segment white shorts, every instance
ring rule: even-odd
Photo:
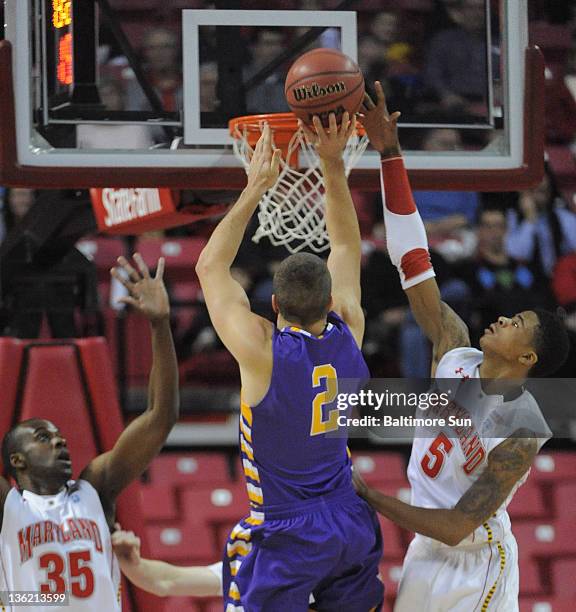
[[[518,612],[519,575],[517,543],[510,532],[502,541],[466,547],[448,547],[427,538],[416,537],[410,545],[405,558],[394,612]]]

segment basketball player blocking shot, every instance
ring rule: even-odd
[[[315,609],[336,612],[366,612],[380,607],[384,590],[377,573],[381,554],[381,537],[375,513],[354,493],[346,435],[336,436],[338,410],[334,403],[339,379],[364,379],[369,375],[360,348],[365,327],[360,301],[361,246],[359,227],[344,171],[342,152],[356,125],[346,112],[339,128],[332,114],[328,133],[316,116],[311,137],[319,155],[326,188],[326,222],[331,248],[327,263],[313,254],[297,253],[282,261],[274,277],[272,304],[277,317],[276,324],[254,314],[244,291],[229,272],[248,224],[263,194],[277,182],[281,151],[273,150],[271,129],[267,124],[251,158],[246,189],[213,233],[198,262],[197,271],[214,328],[239,364],[242,386],[240,426],[240,444],[251,514],[237,524],[229,536],[223,559],[225,611],[230,612],[308,611],[311,592]]]
[[[377,511],[403,528],[416,532],[405,559],[395,611],[462,612],[493,610],[512,612],[518,609],[519,572],[517,548],[506,507],[518,487],[525,481],[535,455],[551,434],[536,402],[523,385],[528,376],[542,376],[557,370],[568,354],[568,338],[562,320],[547,311],[523,311],[511,317],[499,317],[480,339],[481,351],[471,347],[467,326],[441,298],[429,257],[426,233],[411,193],[397,134],[398,113],[389,114],[381,85],[376,83],[376,103],[366,96],[362,121],[373,147],[381,154],[382,194],[389,256],[397,268],[414,317],[433,345],[432,375],[438,388],[454,392],[447,409],[438,411],[437,416],[470,417],[471,426],[441,427],[434,431],[416,428],[408,470],[412,493],[411,505],[371,489],[355,474],[356,489]]]
[[[178,370],[169,321],[169,303],[163,280],[164,259],[159,260],[156,275],[152,278],[140,255],[135,254],[135,268],[124,257],[118,260],[126,276],[113,269],[112,274],[129,290],[129,295],[120,299],[149,318],[152,336],[153,359],[148,396],[148,409],[127,427],[111,450],[95,458],[85,467],[77,481],[72,480],[72,464],[66,441],[56,425],[44,419],[30,419],[17,424],[2,439],[2,457],[5,468],[17,485],[11,488],[6,479],[0,478],[0,591],[25,591],[37,593],[40,602],[43,595],[68,592],[70,600],[66,606],[50,606],[50,609],[83,612],[119,611],[121,607],[119,592],[120,575],[117,561],[113,553],[110,533],[114,528],[116,498],[130,482],[139,477],[160,450],[177,419],[179,409]],[[9,601],[0,601],[0,611],[13,612]],[[27,610],[36,611],[45,610],[45,605],[26,605]]]

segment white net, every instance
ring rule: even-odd
[[[325,203],[323,178],[319,168],[319,159],[313,147],[307,143],[302,131],[297,129],[289,142],[287,152],[280,162],[280,173],[277,183],[265,195],[260,202],[258,215],[259,227],[252,239],[257,243],[266,236],[274,246],[284,246],[293,254],[308,247],[315,252],[322,252],[329,248],[329,244],[324,215]],[[365,150],[369,141],[365,135],[354,134],[348,141],[343,155],[347,177]],[[246,128],[242,129],[236,126],[234,136],[234,151],[247,171],[253,150],[248,141]],[[295,158],[300,150],[300,169],[292,168],[287,161]]]

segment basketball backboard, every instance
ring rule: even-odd
[[[171,187],[205,189],[242,188],[245,172],[234,155],[226,123],[235,115],[286,110],[282,92],[286,69],[304,51],[315,46],[335,46],[359,61],[368,82],[380,77],[384,81],[392,107],[402,110],[401,136],[413,185],[418,188],[494,190],[515,189],[538,182],[543,164],[543,64],[537,49],[527,49],[527,0],[465,0],[446,2],[445,15],[439,16],[431,0],[374,1],[362,0],[324,1],[216,2],[217,10],[200,8],[198,0],[144,1],[128,0],[5,0],[6,41],[0,44],[0,176],[0,184],[60,187]],[[368,150],[350,176],[352,187],[378,189],[378,156]],[[182,58],[163,76],[176,81],[166,89],[159,74],[150,76],[150,65],[165,62],[169,44],[182,49]],[[231,3],[241,10],[225,10]],[[143,54],[149,66],[137,60]]]

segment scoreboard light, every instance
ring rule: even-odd
[[[58,29],[66,27],[72,23],[72,0],[52,0],[52,21],[54,28]]]
[[[73,15],[72,6],[73,0],[47,0],[46,7],[48,12],[47,24],[48,30],[51,30],[50,34],[50,38],[53,42],[53,55],[55,84],[54,82],[55,89],[54,93],[58,95],[64,95],[68,88],[73,85],[74,80],[73,65],[73,37],[72,33],[73,23]]]

